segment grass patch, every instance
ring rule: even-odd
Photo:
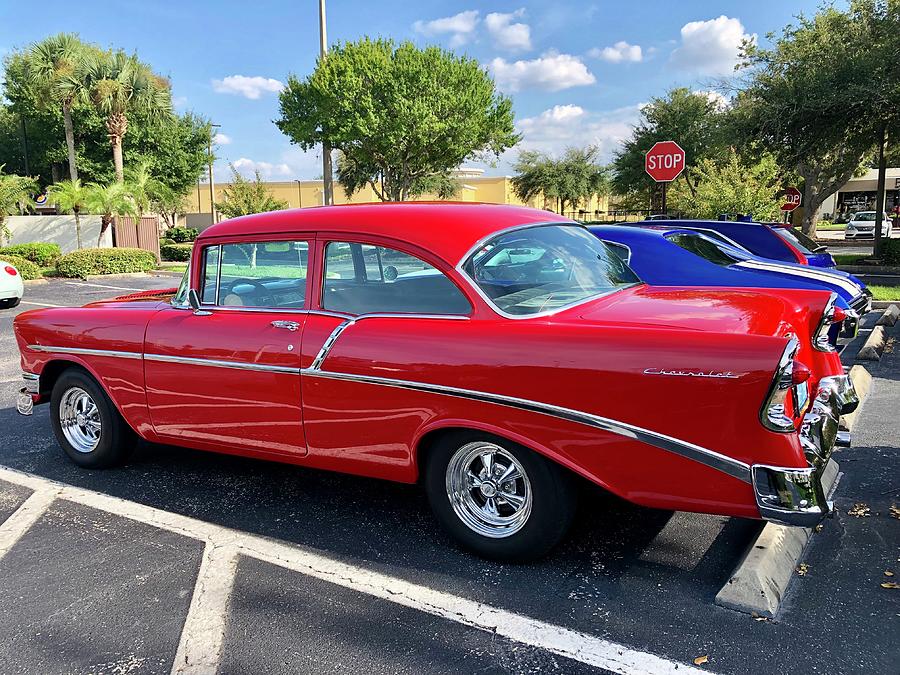
[[[183,274],[187,268],[187,264],[182,265],[165,265],[167,266],[156,268],[161,271],[171,272],[175,272]]]
[[[874,300],[885,301],[891,301],[900,300],[900,286],[869,285],[868,289],[872,292]]]
[[[817,231],[842,231],[846,228],[845,224],[826,222],[820,221],[817,225]]]
[[[859,264],[859,262],[871,256],[866,254],[833,254],[833,257],[838,265],[854,265]]]

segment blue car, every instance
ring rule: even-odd
[[[715,238],[723,240],[758,256],[770,259],[822,268],[836,268],[836,262],[825,248],[797,229],[778,225],[754,222],[677,220],[666,221],[665,227],[678,227],[703,232]],[[660,225],[660,221],[644,221],[636,225],[643,227],[656,227]]]
[[[706,233],[675,226],[654,228],[617,226],[598,226],[587,228],[622,258],[643,281],[651,285],[708,286],[826,290],[837,294],[837,305],[852,312],[850,321],[845,323],[845,337],[855,335],[859,317],[870,309],[871,297],[863,282],[845,272],[817,268],[762,258]]]

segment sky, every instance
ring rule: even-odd
[[[328,43],[351,41],[366,36],[410,40],[419,45],[437,44],[478,60],[494,78],[500,90],[511,97],[522,142],[493,165],[479,165],[490,175],[509,174],[518,152],[525,148],[560,154],[568,146],[598,145],[606,161],[638,120],[640,105],[678,85],[710,93],[721,79],[732,74],[740,41],[747,36],[766,44],[766,34],[779,31],[800,13],[813,14],[820,0],[758,0],[754,2],[682,0],[631,0],[527,2],[498,0],[458,2],[383,0],[328,0]],[[22,0],[0,0],[0,55],[60,31],[76,32],[86,41],[134,52],[172,82],[174,105],[179,112],[193,111],[218,124],[216,179],[226,176],[229,162],[246,175],[257,169],[268,180],[312,179],[321,176],[321,155],[294,147],[272,122],[278,117],[278,93],[291,73],[302,79],[314,69],[319,47],[318,0],[216,0],[104,0],[42,0],[39,11]]]

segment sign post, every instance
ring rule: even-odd
[[[677,178],[684,171],[686,156],[684,151],[675,141],[662,141],[654,144],[647,153],[645,157],[645,171],[658,183],[662,183],[662,213],[667,215],[667,184]]]
[[[795,187],[788,187],[785,191],[785,199],[780,208],[784,215],[784,222],[787,223],[789,218],[789,214],[802,204],[802,193]]]

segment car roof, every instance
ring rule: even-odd
[[[240,217],[224,221],[205,229],[197,239],[201,241],[218,237],[232,237],[251,234],[269,234],[281,236],[297,232],[363,233],[410,243],[434,254],[452,266],[456,265],[475,245],[495,232],[522,225],[557,222],[575,224],[572,220],[551,212],[525,207],[498,204],[431,202],[413,202],[393,203],[388,202],[302,208],[270,212]]]

